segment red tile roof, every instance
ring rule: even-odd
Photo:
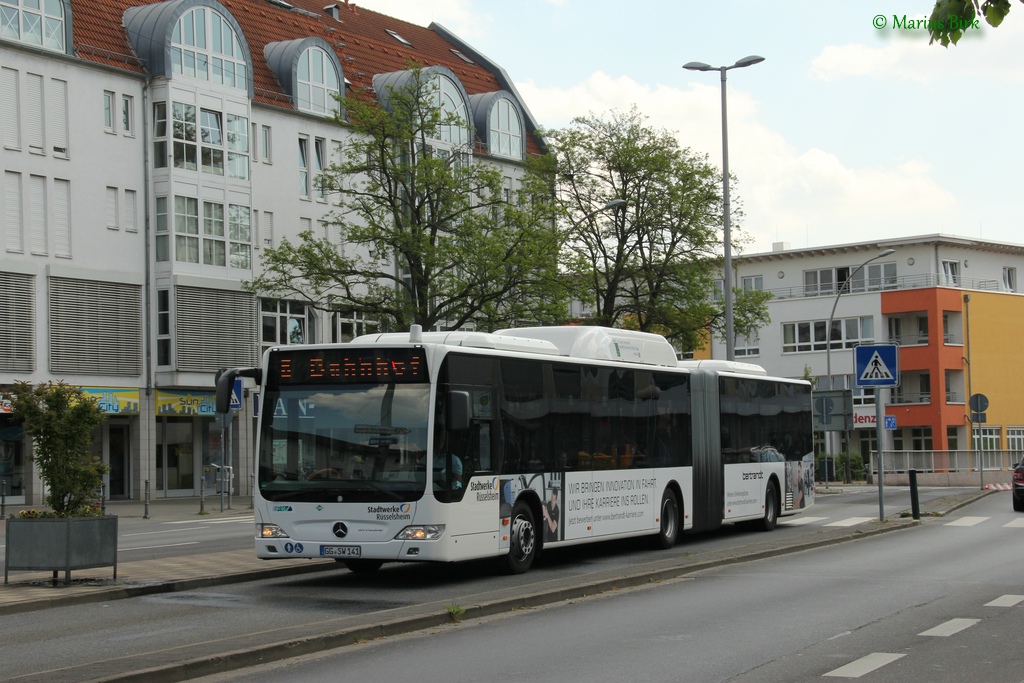
[[[412,62],[428,66],[442,65],[451,69],[458,77],[469,95],[502,90],[497,76],[482,65],[468,63],[453,52],[457,47],[432,30],[359,7],[354,3],[337,0],[339,19],[334,19],[324,8],[329,0],[287,0],[294,10],[267,0],[220,0],[241,26],[252,55],[254,101],[273,106],[291,107],[289,100],[263,58],[263,48],[268,43],[318,36],[333,45],[354,93],[371,87],[373,75],[403,70]],[[144,68],[134,54],[122,24],[123,14],[127,8],[155,4],[147,0],[85,0],[73,2],[73,36],[75,52],[80,58],[143,74]],[[532,154],[540,153],[538,139],[528,134],[527,151]],[[389,34],[393,30],[412,45],[405,45]]]

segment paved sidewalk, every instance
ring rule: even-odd
[[[0,583],[0,615],[37,610],[59,605],[64,606],[176,591],[337,568],[338,564],[332,560],[274,562],[257,559],[251,546],[240,550],[131,561],[118,560],[117,578],[113,580],[113,566],[71,571],[71,584],[64,585],[64,571],[58,572],[58,584],[53,585],[51,572],[10,571],[7,585]],[[212,520],[251,515],[250,498],[233,497],[230,507],[221,512],[220,497],[216,495],[205,499],[205,515],[200,515],[200,498],[161,499],[151,502],[148,508],[139,501],[107,501],[106,513],[118,516],[122,534],[126,523],[144,525],[146,520],[158,524],[163,522]],[[6,512],[8,516],[27,508],[45,509],[41,506],[8,506]],[[7,540],[5,534],[0,537],[0,546]]]

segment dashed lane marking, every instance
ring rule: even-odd
[[[941,624],[933,628],[918,634],[920,636],[948,637],[968,628],[980,622],[980,619],[959,618],[955,618]]]
[[[874,517],[852,517],[823,525],[826,526],[847,527],[872,521]]]
[[[826,520],[827,517],[796,516],[798,517],[780,519],[777,524],[789,526],[800,526]]]
[[[905,656],[904,654],[892,653],[873,653],[852,662],[822,675],[828,677],[859,678],[899,659]]]
[[[987,517],[978,517],[966,516],[961,518],[953,520],[945,524],[945,526],[971,527],[979,524],[991,518]]]
[[[1024,595],[1019,595],[1007,594],[995,599],[983,605],[987,607],[1012,607],[1024,600]]]

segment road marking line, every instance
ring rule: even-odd
[[[873,653],[855,661],[827,673],[822,676],[833,677],[858,678],[895,661],[905,656],[905,654],[887,653]]]
[[[251,516],[246,518],[223,519],[213,520],[204,520],[204,523],[209,524],[245,523],[248,524],[254,522],[254,517]]]
[[[983,606],[990,607],[1012,607],[1024,600],[1024,595],[1018,595],[1008,594],[1002,596],[987,603]]]
[[[183,543],[143,547],[121,548],[119,546],[118,550],[122,552],[139,550],[143,550],[165,548],[193,545],[198,544],[198,542],[187,542]]]
[[[127,534],[123,534],[122,537],[126,538],[128,537],[150,535],[157,534],[178,533],[183,531],[204,530],[205,527],[194,527],[192,528],[178,528],[170,530],[155,531],[149,532],[143,532]]]
[[[981,619],[955,618],[917,635],[922,636],[948,637],[972,626],[980,622]]]
[[[1024,528],[1024,519],[1020,518],[1014,520],[1004,525],[1003,524],[1004,528]]]
[[[799,517],[779,519],[778,524],[789,526],[799,526],[828,519],[827,517],[815,517],[799,516]]]
[[[952,521],[945,524],[945,526],[954,526],[969,527],[974,526],[990,519],[990,517],[975,517],[967,516]]]
[[[841,520],[823,525],[826,526],[848,527],[872,521],[874,517],[852,517],[847,519]]]

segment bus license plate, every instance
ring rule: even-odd
[[[321,556],[328,557],[342,557],[357,558],[361,556],[361,546],[321,546],[320,551]]]

